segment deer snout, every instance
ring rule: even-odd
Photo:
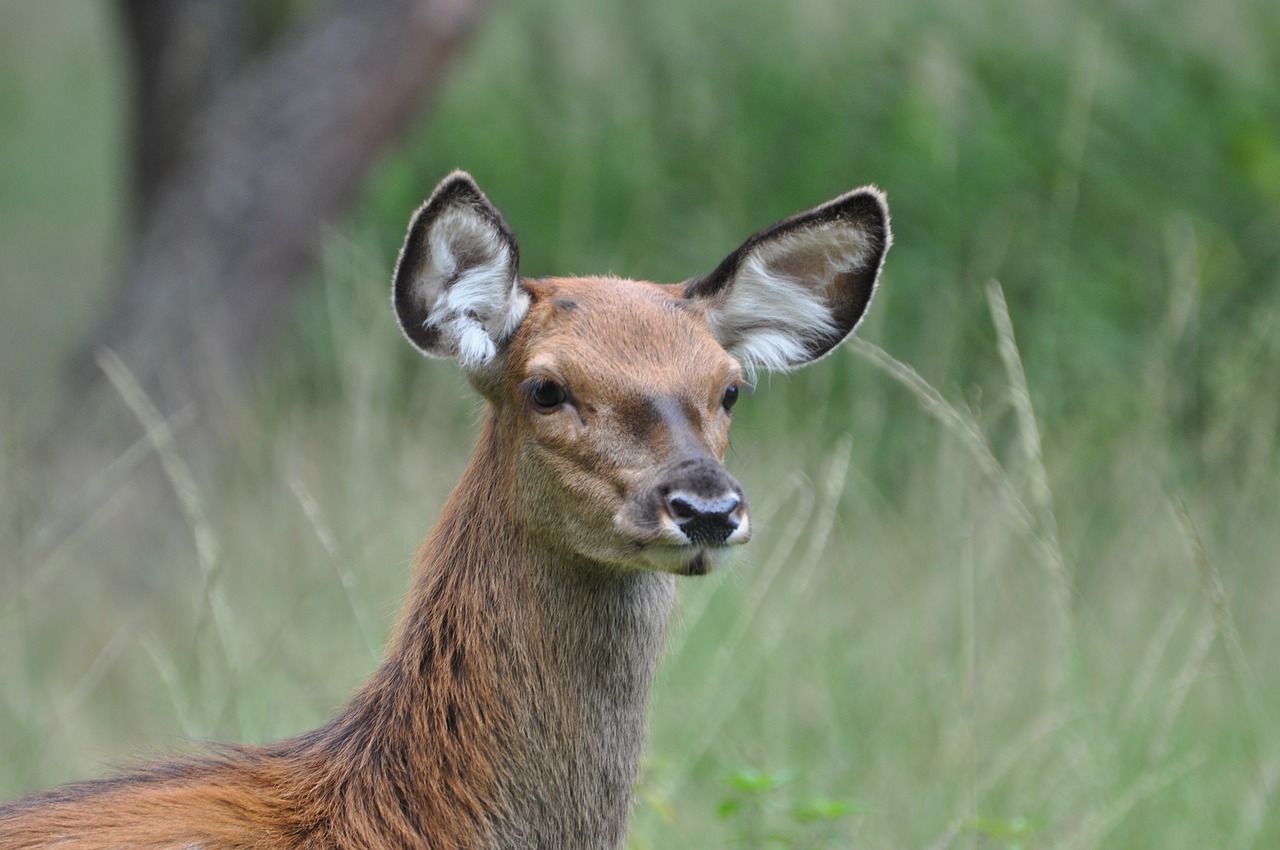
[[[718,563],[727,547],[747,542],[751,536],[747,500],[741,486],[716,459],[703,454],[656,467],[626,500],[615,520],[620,531],[634,541],[641,558],[654,568],[684,575],[700,575],[710,571]]]
[[[666,513],[692,544],[722,545],[740,527],[745,515],[740,509],[743,504],[742,498],[735,492],[727,492],[720,498],[710,499],[682,490],[669,492],[664,498]]]
[[[661,524],[679,531],[688,543],[697,546],[717,546],[733,543],[745,542],[748,523],[746,499],[740,485],[720,464],[707,457],[682,461],[666,472],[656,494],[658,498],[656,507],[661,517]]]

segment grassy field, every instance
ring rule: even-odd
[[[40,472],[23,452],[57,388],[57,362],[100,305],[119,236],[122,73],[105,8],[67,2],[0,5],[0,513],[0,797],[94,774],[139,754],[186,749],[188,739],[274,740],[321,722],[376,664],[413,555],[465,461],[479,402],[449,364],[419,361],[400,338],[386,304],[389,267],[410,211],[450,167],[471,169],[515,228],[528,275],[601,272],[672,281],[705,271],[755,229],[867,181],[888,190],[897,240],[861,340],[800,374],[767,378],[738,408],[730,465],[752,497],[757,538],[731,570],[686,583],[653,699],[650,744],[632,822],[631,848],[1277,848],[1280,831],[1280,193],[1280,20],[1265,0],[1070,6],[1042,0],[777,4],[662,1],[621,6],[557,0],[497,5],[426,121],[383,166],[351,221],[331,234],[317,282],[267,373],[220,481],[199,483],[178,544],[141,553],[117,532],[142,505],[129,494],[35,562],[26,536],[47,509],[23,499]]]

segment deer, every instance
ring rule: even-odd
[[[466,172],[447,176],[413,215],[393,274],[392,305],[402,333],[422,354],[453,359],[485,403],[480,432],[468,464],[416,558],[410,588],[381,665],[336,715],[319,728],[271,745],[215,745],[193,755],[47,791],[0,806],[0,850],[128,848],[202,850],[425,848],[432,850],[615,850],[623,845],[645,732],[649,692],[675,598],[677,577],[709,574],[752,535],[746,494],[724,465],[734,404],[756,370],[789,370],[821,359],[852,334],[870,303],[892,238],[886,197],[873,186],[857,189],[753,234],[708,274],[672,285],[607,276],[526,278],[520,272],[518,244],[507,222]]]

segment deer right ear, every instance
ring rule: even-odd
[[[411,343],[428,355],[456,358],[463,369],[471,372],[489,363],[523,320],[531,298],[520,282],[517,244],[507,223],[466,172],[457,171],[446,177],[412,218],[393,278],[393,304],[400,326]]]
[[[873,187],[864,187],[787,219],[752,236],[709,275],[685,284],[685,297],[702,302],[713,332],[724,348],[748,366],[783,370],[798,367],[826,355],[852,333],[868,307],[892,238],[885,195]]]

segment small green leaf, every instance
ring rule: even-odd
[[[810,822],[824,820],[831,820],[863,814],[867,811],[867,805],[861,801],[832,799],[819,797],[808,800],[797,805],[792,811],[793,817],[802,822]]]
[[[731,773],[727,780],[728,784],[734,788],[745,793],[754,794],[775,790],[792,781],[795,777],[794,771],[765,772],[750,768],[746,768]]]
[[[728,819],[743,809],[743,804],[741,800],[736,798],[730,798],[722,802],[717,808],[717,815],[722,819]]]

